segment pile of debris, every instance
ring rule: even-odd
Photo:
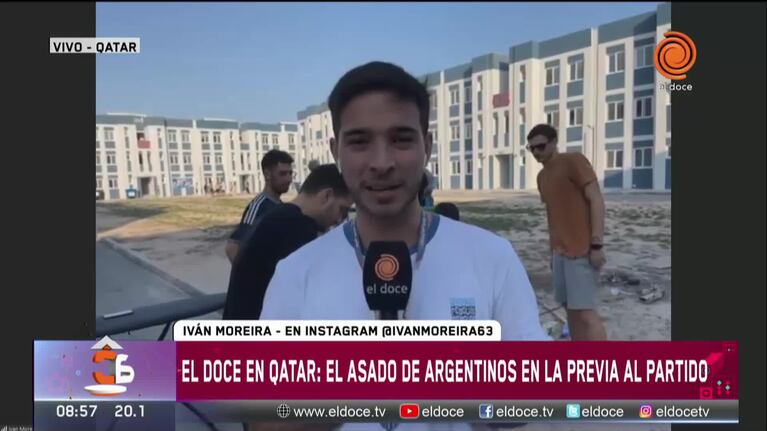
[[[653,303],[663,298],[666,293],[662,286],[655,284],[648,286],[638,278],[625,272],[618,270],[601,273],[601,282],[602,286],[607,287],[612,297],[616,299],[622,295],[636,296],[641,303],[648,304]],[[624,288],[628,288],[634,291],[623,290]]]

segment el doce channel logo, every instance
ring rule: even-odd
[[[656,70],[665,77],[673,81],[679,81],[687,78],[687,73],[691,70],[697,59],[697,49],[695,44],[689,36],[681,32],[675,31],[669,31],[664,34],[665,39],[658,43],[654,52],[654,62]],[[660,83],[660,90],[673,91],[692,91],[692,84],[673,83],[668,84]]]
[[[397,258],[393,255],[384,253],[380,255],[374,266],[375,274],[377,278],[386,282],[392,281],[396,277],[399,272],[400,266]],[[399,293],[406,294],[408,287],[403,285],[392,285],[385,283],[381,285],[376,284],[366,287],[369,294],[401,294]]]
[[[109,361],[110,374],[105,374],[99,371],[95,371],[91,374],[97,384],[83,387],[85,390],[96,396],[114,396],[125,392],[128,387],[121,385],[133,382],[135,375],[134,369],[125,363],[128,358],[128,354],[118,354],[116,350],[123,350],[123,348],[116,342],[106,336],[91,348],[94,352],[92,358],[92,363],[100,363],[105,361]]]

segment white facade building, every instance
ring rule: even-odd
[[[436,143],[428,165],[441,189],[502,190],[533,190],[541,167],[525,150],[526,135],[535,124],[550,123],[558,130],[560,152],[582,152],[592,164],[603,188],[668,190],[671,186],[671,115],[669,94],[658,86],[671,82],[655,71],[653,59],[654,48],[670,28],[670,4],[664,2],[657,10],[543,41],[533,41],[511,47],[507,54],[485,54],[464,64],[419,77],[431,96],[429,127]],[[276,147],[293,155],[298,185],[308,176],[308,162],[333,163],[329,142],[333,135],[332,119],[326,103],[298,111],[297,122],[266,124],[214,119],[184,120],[150,117],[138,114],[97,115],[96,186],[106,199],[126,198],[129,188],[136,188],[142,197],[204,194],[205,185],[231,193],[257,193],[264,185],[259,161],[265,152]]]

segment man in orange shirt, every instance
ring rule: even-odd
[[[598,284],[598,272],[606,262],[603,244],[605,206],[596,175],[588,160],[581,153],[559,153],[557,149],[557,132],[551,125],[539,124],[529,131],[527,148],[544,167],[536,178],[542,201],[546,206],[550,238],[551,266],[554,281],[555,299],[566,307],[572,340],[603,340],[607,338],[606,331],[597,311],[596,297]]]

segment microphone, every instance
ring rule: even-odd
[[[370,310],[375,311],[379,320],[398,320],[398,314],[400,310],[404,311],[407,306],[412,286],[413,273],[409,250],[405,242],[375,241],[370,243],[363,265],[363,287],[366,300]]]

